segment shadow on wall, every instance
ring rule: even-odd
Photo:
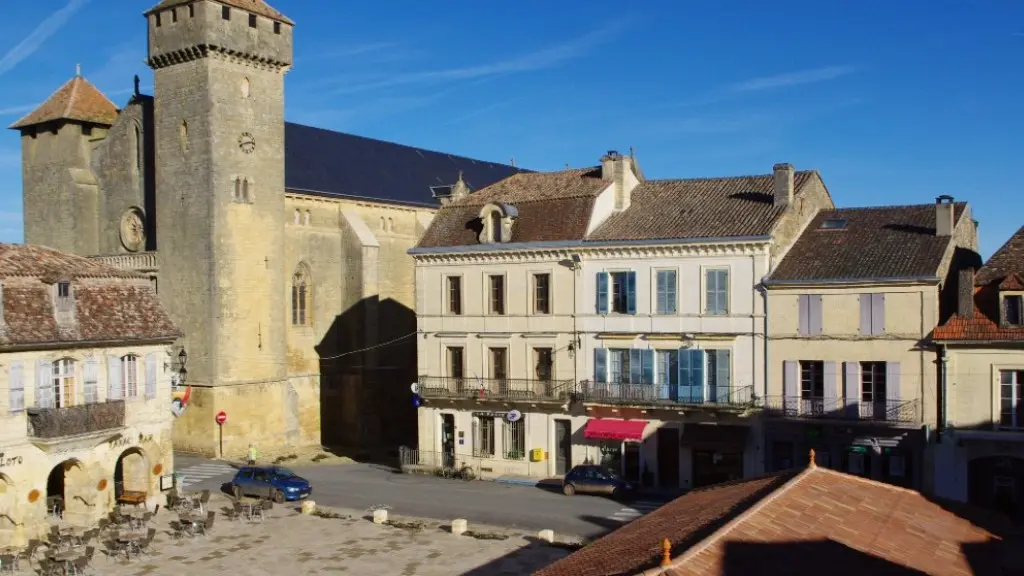
[[[361,300],[337,317],[315,349],[320,359],[321,386],[320,393],[322,443],[327,446],[353,448],[369,453],[401,445],[417,445],[417,416],[409,386],[415,381],[417,361],[417,341],[414,335],[384,346],[380,345],[413,333],[417,329],[414,310],[390,298],[381,301],[376,297]]]
[[[964,269],[971,268],[976,270],[982,266],[983,260],[979,254],[971,249],[957,246],[954,250],[947,275],[943,282],[940,295],[940,312],[939,325],[944,323],[958,310],[959,272]]]

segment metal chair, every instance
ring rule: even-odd
[[[199,532],[203,535],[207,535],[210,529],[213,527],[215,519],[215,512],[212,511],[207,513],[207,517],[205,521],[198,523],[197,527]]]

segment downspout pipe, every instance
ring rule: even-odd
[[[939,384],[939,396],[937,420],[937,440],[941,442],[948,426],[947,413],[948,415],[948,364],[949,362],[948,349],[946,345],[941,344],[938,346],[940,379]]]

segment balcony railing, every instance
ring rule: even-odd
[[[491,378],[464,378],[420,376],[418,380],[420,388],[419,394],[426,398],[519,400],[545,400],[560,401],[568,398],[573,389],[572,380],[495,379]]]
[[[755,405],[754,389],[752,385],[736,387],[695,387],[654,384],[641,384],[607,383],[585,381],[580,383],[583,401],[593,403],[651,405],[700,405],[742,407]]]
[[[150,272],[158,270],[157,252],[139,252],[141,253],[121,254],[97,256],[91,257],[94,259],[117,268],[142,272]]]
[[[87,404],[63,408],[28,408],[28,436],[36,438],[47,439],[78,435],[123,427],[125,420],[125,405],[123,401],[107,401],[109,402]]]
[[[849,401],[844,398],[803,398],[795,396],[770,396],[765,399],[765,410],[771,416],[787,418],[826,419],[856,421],[869,421],[899,423],[920,423],[920,402],[916,400]]]

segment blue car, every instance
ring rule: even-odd
[[[232,492],[236,498],[251,496],[271,499],[278,504],[287,501],[294,501],[306,498],[313,492],[309,481],[298,476],[286,468],[275,466],[247,466],[239,469],[232,481]]]
[[[579,465],[572,468],[563,480],[563,493],[568,496],[578,493],[606,495],[616,499],[627,499],[635,495],[636,487],[606,467],[594,465]]]

